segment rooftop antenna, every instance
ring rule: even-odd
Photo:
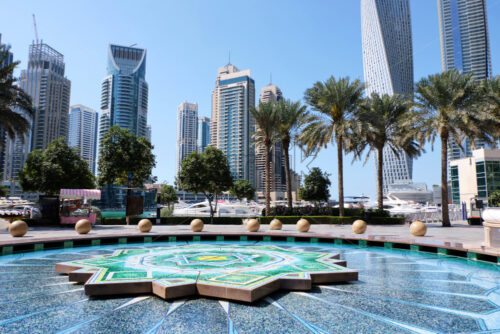
[[[231,53],[229,49],[228,65],[231,65]]]
[[[137,45],[137,43],[135,43],[131,45],[128,47],[132,47]]]
[[[40,43],[39,42],[37,27],[36,21],[35,14],[32,14],[33,18],[34,29],[36,40],[36,44]]]
[[[272,72],[270,72],[270,85],[272,85]]]

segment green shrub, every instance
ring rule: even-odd
[[[172,207],[163,207],[160,212],[160,218],[162,218],[171,217],[173,213],[174,208]]]
[[[95,206],[91,206],[92,211],[95,213],[96,213],[96,224],[101,224],[102,222],[102,214],[101,210],[97,207]]]
[[[308,220],[312,224],[352,224],[355,220],[359,219],[363,219],[359,217],[349,217],[327,216],[278,216],[274,217],[259,217],[260,224],[267,224],[275,218],[279,219],[283,224],[296,224],[299,219],[304,218]],[[364,219],[367,223],[371,225],[381,225],[404,224],[404,217],[372,217],[370,218]]]

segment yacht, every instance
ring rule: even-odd
[[[214,215],[214,217],[253,217],[260,216],[261,208],[257,205],[249,205],[242,203],[237,202],[235,203],[227,202],[217,203],[217,210]],[[208,201],[196,203],[183,208],[174,208],[173,216],[206,217],[210,216],[210,207]]]

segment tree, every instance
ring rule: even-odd
[[[32,101],[29,95],[21,88],[16,83],[17,79],[13,78],[13,71],[20,62],[13,62],[10,64],[2,67],[1,65],[4,64],[9,56],[9,48],[4,46],[0,46],[0,126],[12,140],[17,137],[24,143],[24,135],[30,131],[30,123],[29,119],[33,113]],[[15,111],[16,109],[24,112],[25,116]],[[3,142],[0,142],[0,149],[3,144]]]
[[[488,201],[488,205],[491,207],[500,207],[500,190],[497,190],[490,193],[489,192]]]
[[[324,82],[316,82],[312,88],[306,90],[305,94],[305,98],[308,104],[320,114],[309,117],[308,124],[304,129],[299,137],[299,141],[305,149],[306,154],[316,153],[322,148],[326,148],[329,143],[337,142],[338,173],[339,211],[340,216],[344,215],[343,163],[343,155],[344,147],[350,146],[349,142],[352,138],[351,133],[351,119],[354,112],[362,101],[364,86],[359,79],[352,82],[348,77],[337,80],[333,76]]]
[[[219,194],[230,189],[233,183],[233,180],[230,171],[229,164],[226,157],[222,151],[214,147],[208,147],[203,153],[192,152],[182,161],[181,168],[178,173],[176,182],[179,189],[193,193],[203,193],[209,202],[210,210],[210,217],[212,221],[214,213],[217,209],[217,202]],[[214,200],[215,205],[211,205]]]
[[[421,142],[429,141],[433,144],[436,136],[440,136],[441,146],[441,176],[442,226],[451,227],[448,209],[448,193],[447,164],[448,146],[451,139],[462,148],[461,144],[464,138],[468,138],[473,146],[476,138],[488,142],[492,142],[488,132],[494,125],[499,126],[500,120],[492,117],[484,107],[485,99],[479,88],[477,81],[473,79],[472,74],[461,74],[455,69],[421,79],[416,85],[416,104],[421,112],[421,120],[419,125]]]
[[[314,202],[320,202],[322,201],[327,202],[330,196],[329,191],[329,187],[331,183],[329,179],[329,174],[325,172],[322,172],[320,168],[314,166],[310,172],[304,179],[304,186],[299,188],[299,197],[303,200]]]
[[[288,207],[292,208],[292,193],[291,178],[289,153],[290,144],[305,123],[308,117],[308,112],[305,106],[301,105],[300,101],[294,102],[290,100],[280,100],[276,106],[276,108],[280,121],[278,128],[279,140],[281,142],[285,160],[285,165],[286,183]]]
[[[166,203],[168,208],[170,209],[171,203],[176,203],[178,200],[177,192],[173,186],[166,184],[162,186],[161,191],[159,195],[162,203]]]
[[[393,151],[398,158],[401,153],[406,154],[410,157],[416,157],[420,152],[418,143],[413,139],[417,137],[417,129],[413,126],[418,120],[417,114],[411,110],[413,102],[407,98],[397,94],[390,96],[385,93],[382,97],[376,93],[372,93],[371,97],[365,100],[355,114],[355,136],[356,140],[351,141],[352,148],[348,149],[355,152],[355,157],[359,157],[366,147],[368,147],[365,164],[371,152],[376,152],[377,160],[377,192],[378,208],[383,211],[383,153],[384,147]]]
[[[280,123],[279,115],[276,111],[275,104],[271,102],[267,103],[260,103],[257,109],[252,107],[250,108],[250,112],[255,121],[257,129],[254,135],[254,139],[258,146],[263,146],[265,150],[265,191],[266,215],[268,215],[270,211],[270,176],[271,172],[270,167],[271,166],[270,157],[271,146],[277,141],[277,129]]]
[[[497,122],[490,123],[491,127],[490,132],[493,137],[500,138],[500,126],[497,125],[500,119],[500,74],[498,76],[484,80],[482,85],[483,91],[487,98],[486,108],[485,112],[490,114],[490,119],[496,120]]]
[[[153,147],[149,140],[144,137],[137,138],[132,132],[127,129],[122,129],[118,126],[112,126],[103,138],[99,152],[98,170],[99,174],[98,181],[99,185],[109,185],[114,184],[123,186],[128,185],[129,175],[131,176],[131,187],[142,187],[144,182],[151,177],[152,170],[156,165],[154,153],[152,153]]]
[[[253,188],[248,180],[236,180],[231,187],[230,192],[231,195],[237,197],[238,200],[241,200],[245,198],[248,200],[253,199],[255,196],[255,188]]]
[[[65,137],[53,140],[45,151],[35,150],[30,153],[25,163],[24,167],[19,174],[19,180],[21,188],[25,191],[39,191],[48,194],[59,194],[60,190],[65,188],[74,189],[91,189],[95,188],[94,176],[92,174],[86,161],[81,158],[76,149],[68,147]]]

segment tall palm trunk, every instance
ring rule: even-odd
[[[291,175],[290,171],[289,150],[289,142],[288,142],[284,140],[282,143],[284,153],[285,161],[285,170],[287,195],[288,207],[292,209],[293,203],[292,198],[292,194]]]
[[[441,136],[441,194],[442,224],[443,227],[451,227],[449,216],[448,205],[448,193],[447,170],[447,162],[448,140],[448,133],[442,133]]]
[[[383,210],[383,171],[382,173],[383,167],[383,146],[378,148],[377,147],[378,160],[377,165],[378,163],[377,170],[377,193],[378,209]]]
[[[265,148],[266,152],[265,165],[265,196],[266,206],[265,210],[266,212],[266,216],[269,216],[270,212],[270,175],[271,171],[270,166],[270,144],[266,143]]]
[[[343,178],[343,152],[342,137],[340,134],[338,137],[337,135],[338,167],[338,182],[339,204],[339,216],[344,216],[344,199]]]

